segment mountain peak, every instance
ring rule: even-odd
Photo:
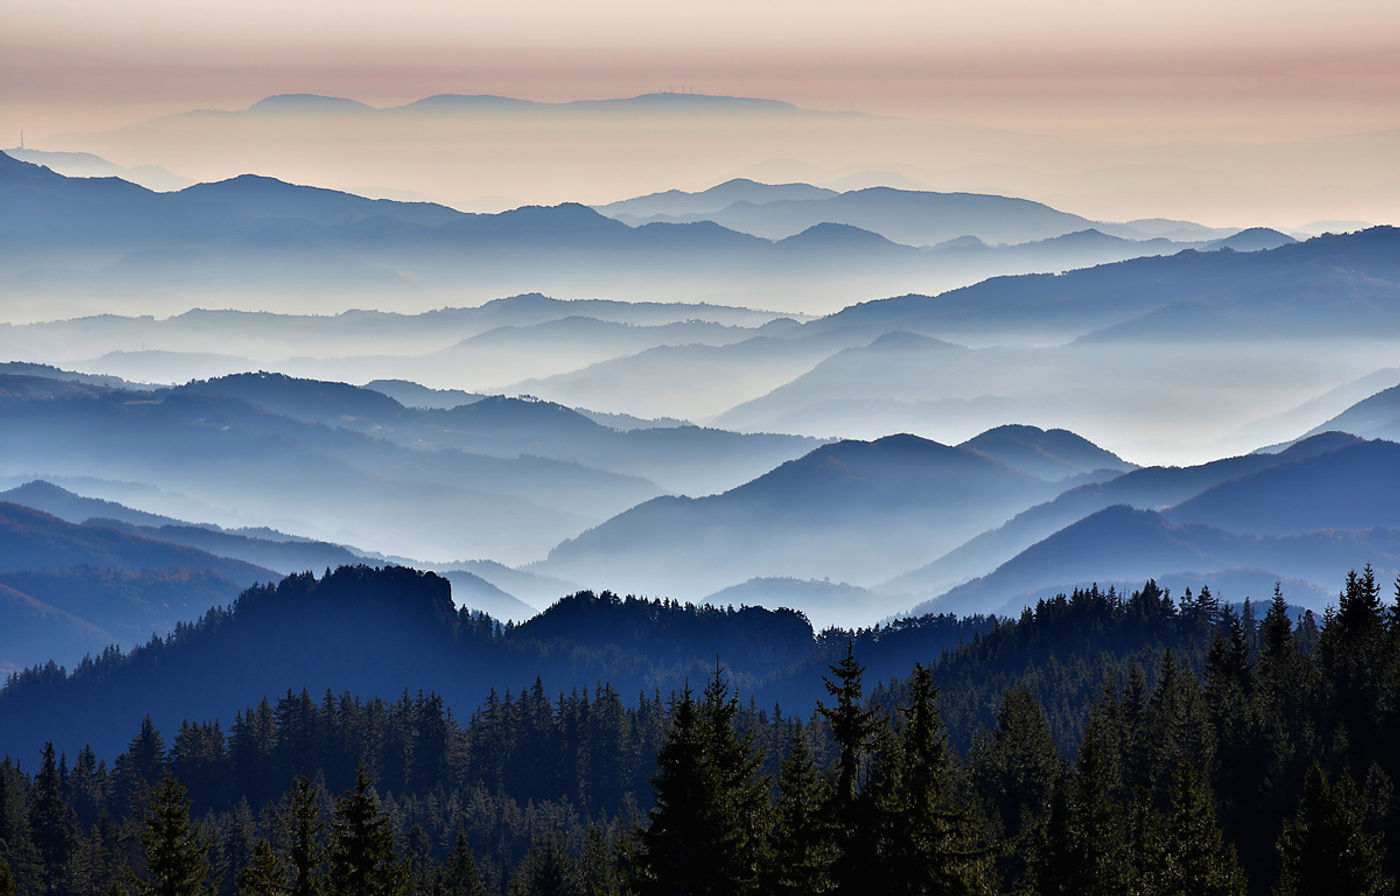
[[[1274,229],[1265,227],[1252,227],[1238,232],[1232,236],[1209,243],[1211,248],[1226,249],[1243,252],[1265,251],[1298,242],[1294,238]]]
[[[0,493],[0,497],[13,503],[25,505],[25,499],[33,500],[39,498],[78,498],[76,494],[44,479],[35,479],[21,485]]]
[[[794,235],[778,241],[776,245],[788,248],[814,248],[826,250],[839,249],[858,249],[862,251],[900,249],[906,248],[877,233],[849,224],[833,222],[819,222]]]
[[[352,99],[311,94],[280,94],[267,97],[253,104],[247,111],[255,113],[290,114],[350,114],[373,111],[372,107]]]

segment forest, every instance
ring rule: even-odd
[[[1207,589],[1174,597],[1150,581],[1130,595],[1090,588],[1042,601],[1015,619],[984,621],[938,652],[895,649],[915,622],[856,632],[824,631],[823,665],[806,664],[815,701],[762,706],[721,654],[698,658],[706,670],[672,689],[625,694],[607,682],[550,693],[541,679],[487,699],[459,717],[441,695],[427,689],[390,699],[329,690],[270,695],[224,720],[191,718],[164,732],[148,717],[111,758],[88,746],[71,756],[49,744],[36,756],[8,756],[0,767],[0,895],[161,894],[376,896],[869,893],[914,894],[1381,894],[1394,892],[1400,760],[1400,587],[1390,603],[1369,567],[1347,576],[1333,610],[1299,615],[1278,589],[1265,607],[1221,605]],[[576,622],[622,607],[684,621],[696,608],[589,596],[570,604]],[[897,676],[876,677],[863,665],[865,656],[911,660]],[[112,679],[131,658],[108,658],[86,674]],[[478,618],[479,638],[505,638],[505,628]],[[46,676],[38,670],[11,679],[35,688]],[[723,622],[726,611],[709,610],[698,617]]]

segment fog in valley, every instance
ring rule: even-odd
[[[312,97],[274,97],[243,112],[196,112],[73,141],[120,159],[166,166],[124,167],[103,157],[31,149],[1,158],[8,319],[0,328],[0,409],[6,432],[0,479],[17,505],[57,515],[82,545],[113,518],[144,538],[282,574],[324,557],[406,562],[448,573],[459,603],[522,620],[576,588],[802,609],[815,624],[868,624],[919,608],[1012,612],[1039,595],[1147,566],[1179,588],[1211,580],[1231,600],[1286,579],[1301,602],[1322,605],[1333,564],[1362,540],[1381,569],[1400,551],[1385,514],[1364,512],[1278,530],[1223,514],[1206,496],[1281,467],[1320,515],[1336,476],[1358,481],[1377,462],[1361,440],[1399,436],[1387,391],[1400,383],[1394,360],[1397,231],[1362,220],[1280,228],[1281,213],[1235,202],[1237,227],[1176,217],[1171,203],[1055,206],[1010,189],[945,191],[949,178],[892,167],[833,178],[843,154],[875,134],[896,154],[926,146],[933,132],[877,116],[812,112],[784,104],[669,93],[619,102],[544,105],[448,96],[390,111]],[[995,166],[1033,149],[1047,163],[1072,148],[965,129],[951,143]],[[704,132],[685,182],[663,181],[663,145]],[[473,201],[472,174],[505,145],[533,147],[489,167],[509,196]],[[589,178],[619,140],[643,158],[613,183]],[[818,147],[818,161],[743,167],[780,143]],[[1122,561],[1094,569],[1081,545],[1112,532]],[[215,143],[252,174],[221,180]],[[1281,143],[1250,154],[1259,167],[1289,163]],[[512,185],[511,165],[542,173],[525,193]],[[578,168],[545,158],[567,140]],[[374,134],[396,142],[393,173]],[[454,146],[450,178],[432,146]],[[400,190],[346,189],[391,177]],[[220,571],[227,590],[251,572]]]

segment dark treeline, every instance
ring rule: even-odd
[[[588,592],[570,595],[522,625],[507,625],[454,606],[446,578],[406,568],[356,566],[329,571],[321,579],[305,573],[245,591],[231,608],[219,608],[129,652],[112,648],[69,671],[51,663],[14,675],[0,692],[0,752],[31,756],[49,739],[71,754],[90,742],[100,756],[113,757],[146,714],[167,730],[190,718],[231,719],[235,712],[267,696],[306,688],[315,696],[327,689],[393,701],[402,692],[432,691],[463,716],[497,692],[542,680],[553,695],[608,682],[630,701],[637,693],[671,692],[690,680],[703,680],[719,655],[738,688],[767,704],[811,707],[820,691],[820,672],[838,654],[851,632],[814,633],[805,616],[792,610],[700,606]],[[915,658],[929,659],[993,626],[992,619],[930,615],[894,628],[886,626],[855,633],[864,658],[881,677],[906,675]]]
[[[1393,783],[1400,767],[1400,594],[1388,608],[1370,571],[1349,577],[1334,613],[1294,621],[1280,593],[1262,615],[1219,606],[1208,591],[1174,600],[1151,583],[1129,597],[1090,589],[1045,602],[896,679],[881,682],[857,661],[874,641],[849,636],[827,667],[812,670],[823,697],[810,716],[758,707],[716,661],[695,686],[626,700],[608,684],[550,696],[541,682],[492,697],[460,721],[434,693],[404,694],[393,700],[293,691],[238,712],[229,722],[184,722],[168,738],[148,719],[110,764],[89,748],[70,758],[47,748],[31,773],[9,758],[0,767],[0,895],[129,893],[310,894],[784,894],[788,893],[1265,894],[1391,893],[1399,815]],[[882,635],[887,657],[917,628],[907,623]]]

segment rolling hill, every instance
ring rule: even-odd
[[[243,589],[255,583],[275,580],[279,576],[268,569],[93,522],[77,525],[22,505],[0,502],[0,644],[0,667],[9,672],[54,659],[70,664],[115,644],[129,647],[203,614],[209,607],[232,601]]]
[[[870,442],[846,441],[826,445],[728,492],[703,498],[664,497],[647,502],[555,548],[537,570],[587,584],[609,578],[628,590],[695,598],[754,577],[830,578],[857,584],[878,580],[880,571],[953,545],[1053,493],[1052,485],[976,453],[901,434]]]
[[[1380,527],[1355,532],[1327,531],[1278,536],[1241,535],[1194,523],[1174,525],[1159,513],[1117,505],[1094,513],[1030,547],[985,576],[952,589],[936,599],[917,605],[912,612],[981,612],[1014,613],[1042,598],[1094,583],[1131,582],[1145,574],[1164,580],[1171,574],[1187,574],[1196,581],[1214,581],[1226,575],[1254,592],[1225,595],[1229,600],[1266,600],[1276,580],[1302,580],[1306,588],[1289,599],[1321,611],[1335,580],[1357,565],[1357,558],[1368,558],[1382,580],[1400,571],[1400,530]]]

